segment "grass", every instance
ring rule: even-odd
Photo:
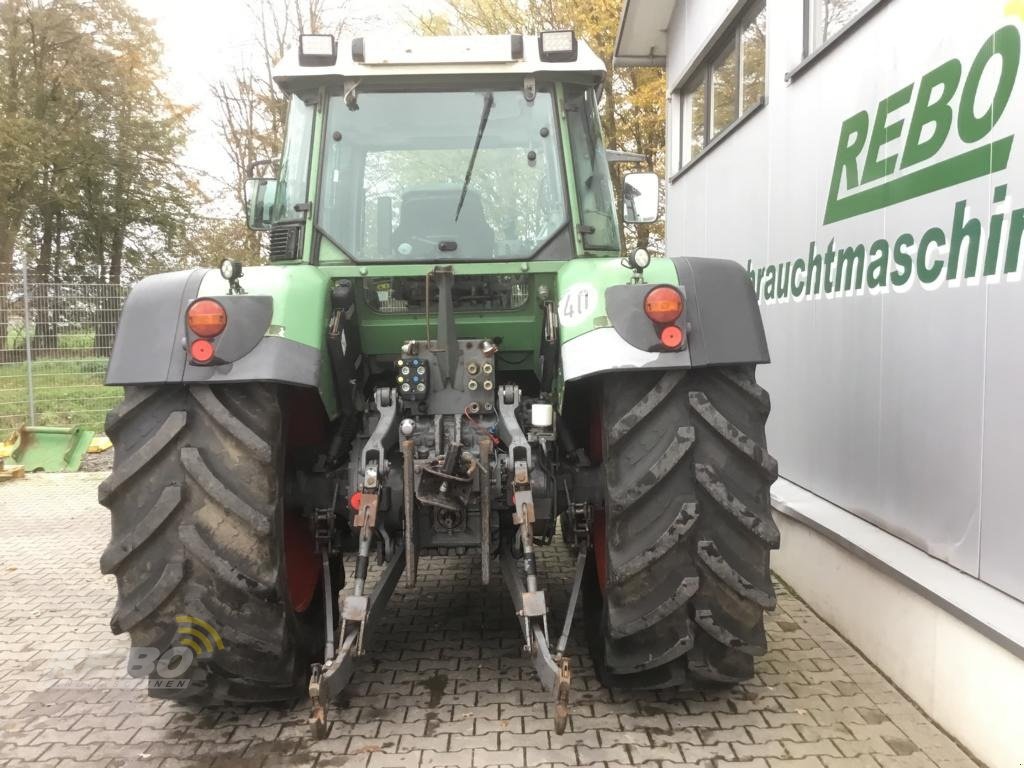
[[[106,413],[123,397],[121,388],[103,386],[108,359],[104,357],[76,357],[72,359],[44,359],[33,362],[32,371],[36,424],[44,426],[79,426],[98,431],[102,430]],[[27,363],[0,363],[0,434],[10,431],[28,422],[28,388]],[[70,334],[58,338],[59,349],[87,350],[93,344],[90,333],[87,345],[79,337],[86,334]]]
[[[85,349],[92,350],[95,344],[95,334],[91,331],[79,331],[59,335],[57,339],[58,345],[58,349]]]
[[[95,332],[91,330],[81,330],[61,333],[57,335],[57,349],[64,350],[92,350],[95,345]],[[6,350],[23,350],[25,346],[25,338],[22,328],[12,323],[8,325]],[[33,346],[38,350],[39,342],[33,334]]]

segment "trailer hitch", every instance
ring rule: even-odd
[[[524,635],[525,649],[531,657],[535,671],[544,688],[553,693],[554,713],[554,730],[559,735],[564,733],[568,722],[571,681],[570,659],[564,653],[557,656],[552,656],[547,630],[547,610],[542,592],[528,590],[520,575],[519,567],[509,545],[502,548],[501,565],[506,586],[511,596]],[[571,625],[572,615],[567,615],[566,622]]]
[[[365,472],[359,508],[352,525],[359,530],[359,548],[356,562],[353,594],[339,597],[340,619],[339,636],[341,640],[335,656],[333,641],[333,621],[329,596],[326,602],[327,629],[324,664],[313,664],[309,686],[311,703],[310,730],[314,740],[326,737],[329,704],[351,680],[355,670],[355,660],[364,653],[366,638],[373,631],[376,619],[393,592],[406,564],[404,542],[390,552],[390,557],[372,592],[365,595],[365,586],[369,568],[369,556],[374,534],[379,496],[380,480],[376,463],[370,463]],[[327,596],[332,594],[330,571],[325,559],[324,576]]]
[[[325,616],[327,623],[324,664],[313,664],[309,686],[311,705],[310,727],[313,738],[320,739],[326,735],[329,703],[347,685],[355,671],[355,659],[364,653],[366,638],[372,631],[383,606],[391,596],[406,563],[404,542],[397,548],[381,547],[388,561],[372,592],[365,594],[371,548],[374,539],[381,486],[388,470],[385,453],[394,438],[397,402],[395,390],[378,389],[374,395],[380,418],[364,449],[361,462],[362,476],[358,506],[351,525],[358,531],[358,551],[355,567],[353,594],[339,597],[340,628],[337,654],[334,648],[333,619],[330,597],[333,593],[328,562],[325,554],[324,569],[326,599]]]
[[[336,656],[326,659],[323,664],[314,664],[309,685],[309,692],[312,708],[309,723],[312,737],[317,740],[326,737],[330,703],[350,682],[355,671],[356,660],[361,654],[360,643],[373,632],[384,607],[394,590],[404,570],[405,562],[404,543],[399,543],[372,591],[366,598],[358,617],[355,612],[350,612],[346,630],[341,634],[342,638]]]
[[[541,682],[553,695],[555,732],[560,735],[565,731],[568,721],[571,684],[571,664],[565,652],[582,582],[586,557],[586,546],[580,547],[572,591],[562,633],[553,655],[551,649],[545,593],[539,589],[534,548],[534,532],[535,512],[529,471],[531,463],[528,443],[514,415],[520,401],[520,390],[512,385],[500,387],[498,399],[499,427],[508,446],[512,464],[513,524],[517,526],[517,534],[521,544],[522,562],[517,562],[511,541],[504,541],[501,553],[501,567],[506,586],[512,598],[524,637],[525,649],[531,656],[535,670]]]

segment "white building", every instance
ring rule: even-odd
[[[761,301],[773,362],[758,373],[774,400],[768,438],[783,477],[774,488],[784,540],[775,569],[805,599],[982,761],[992,766],[1024,766],[1024,497],[1024,151],[1023,0],[626,0],[616,52],[617,65],[661,65],[667,71],[667,249],[672,255],[730,257],[747,266]]]

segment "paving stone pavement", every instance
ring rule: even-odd
[[[574,630],[575,694],[570,729],[561,737],[550,731],[548,699],[522,655],[511,605],[496,577],[486,590],[478,585],[479,562],[470,558],[421,559],[420,582],[415,589],[397,588],[387,623],[334,714],[328,739],[312,743],[306,733],[307,702],[276,708],[193,708],[149,697],[125,673],[128,639],[111,635],[108,624],[115,597],[114,579],[100,575],[97,560],[110,535],[106,512],[95,500],[101,473],[73,475],[36,475],[0,486],[0,768],[8,766],[321,766],[385,768],[404,766],[690,765],[708,768],[967,768],[977,765],[851,647],[779,583],[779,607],[768,618],[769,653],[759,661],[754,680],[727,693],[703,694],[676,690],[647,694],[611,693],[598,686],[584,648],[582,622]],[[564,611],[573,558],[557,543],[541,550],[541,579],[548,587],[556,618]]]

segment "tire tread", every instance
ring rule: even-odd
[[[588,571],[585,601],[592,653],[600,679],[612,687],[649,689],[670,686],[722,686],[744,681],[753,674],[753,658],[766,652],[763,614],[776,603],[768,565],[769,551],[779,546],[779,531],[771,515],[768,488],[777,476],[778,465],[765,446],[764,426],[771,407],[768,393],[754,381],[753,366],[731,366],[687,371],[633,372],[608,375],[603,382],[602,413],[605,435],[607,583],[601,593],[596,566]]]
[[[119,597],[110,626],[115,633],[130,632],[133,645],[166,648],[174,644],[180,617],[200,617],[222,634],[225,648],[200,657],[189,673],[195,684],[173,694],[151,687],[151,695],[177,698],[199,703],[284,701],[299,695],[305,686],[309,647],[314,646],[312,624],[291,609],[284,575],[279,472],[283,464],[282,417],[277,386],[263,383],[126,388],[124,401],[110,412],[105,423],[115,447],[115,470],[100,486],[100,502],[111,509],[112,537],[101,558],[101,570],[117,577]]]

